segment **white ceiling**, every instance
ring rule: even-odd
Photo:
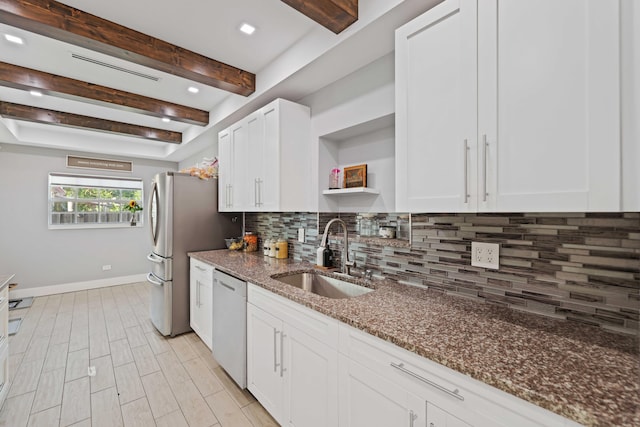
[[[0,100],[141,125],[183,132],[183,144],[177,145],[76,129],[56,127],[0,118],[0,142],[41,146],[98,153],[179,161],[205,148],[222,128],[248,109],[257,108],[278,96],[301,97],[393,50],[393,29],[425,10],[439,0],[360,0],[359,20],[338,36],[278,0],[112,0],[108,1],[80,0],[62,0],[65,4],[214,59],[256,74],[256,92],[248,98],[196,83],[201,92],[194,95],[185,90],[194,82],[2,24],[0,34],[15,34],[26,40],[23,46],[12,44],[0,37],[0,61],[209,111],[212,123],[204,127],[174,122],[166,124],[157,118],[52,96],[34,97],[22,90],[0,87]],[[157,82],[72,58],[71,53],[77,54],[160,78]],[[251,37],[237,30],[244,21],[258,28]]]

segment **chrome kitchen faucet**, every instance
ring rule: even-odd
[[[350,268],[356,266],[355,261],[349,261],[348,244],[348,235],[347,226],[345,222],[339,218],[334,218],[329,221],[326,226],[323,235],[321,242],[321,247],[327,247],[328,243],[328,232],[332,224],[336,222],[342,225],[344,232],[343,242],[344,246],[342,255],[341,260],[341,272],[345,274],[350,275]]]

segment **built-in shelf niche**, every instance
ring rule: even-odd
[[[319,136],[319,210],[330,212],[395,212],[395,114],[390,114],[365,122],[361,123],[323,135]],[[328,189],[329,175],[332,169],[338,167],[341,172],[341,178],[345,166],[353,166],[367,163],[367,187],[332,189]]]

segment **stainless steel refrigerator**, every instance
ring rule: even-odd
[[[151,285],[150,312],[152,323],[163,336],[173,336],[190,331],[189,306],[189,263],[187,252],[225,248],[224,238],[241,235],[241,221],[236,214],[222,214],[217,211],[218,184],[216,179],[204,180],[185,174],[174,172],[167,172],[154,176],[148,210],[148,214],[153,248],[147,258],[153,265],[146,279]]]

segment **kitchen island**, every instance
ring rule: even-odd
[[[272,279],[272,275],[312,269],[313,265],[288,259],[278,260],[251,253],[218,250],[189,253],[189,255],[233,275],[426,358],[581,424],[628,426],[640,425],[638,337],[612,333],[593,327],[519,312],[506,308],[449,296],[433,290],[397,284],[386,280],[373,281],[374,292],[348,299],[331,299],[322,297]]]

